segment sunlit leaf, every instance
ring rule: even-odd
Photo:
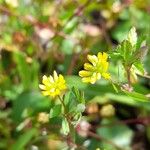
[[[57,105],[56,105],[50,109],[50,112],[49,117],[52,118],[57,117],[61,114],[62,110],[62,106],[63,105],[59,104]]]

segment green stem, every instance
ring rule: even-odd
[[[115,91],[117,94],[119,92],[113,81],[111,79],[109,80]]]
[[[69,142],[70,143],[75,144],[75,131],[74,127],[71,123],[71,121],[68,115],[67,116],[67,112],[64,101],[63,100],[59,95],[58,97],[64,109],[64,116],[66,119],[69,125],[70,132],[68,136],[68,145],[70,146]]]
[[[127,67],[129,66],[125,67],[125,68],[127,75],[128,82],[129,88],[131,88],[131,84],[130,71],[131,67]]]
[[[65,105],[63,100],[59,95],[58,97],[64,109],[64,114],[66,114],[67,113]]]

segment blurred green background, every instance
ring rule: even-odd
[[[109,82],[102,80],[98,81],[96,85],[83,84],[78,74],[79,70],[83,69],[83,65],[86,61],[87,54],[97,54],[99,51],[111,53],[118,43],[122,41],[133,26],[137,29],[138,37],[146,36],[147,47],[150,48],[150,0],[0,0],[0,150],[52,150],[67,149],[65,138],[60,134],[59,129],[60,122],[59,118],[52,119],[46,123],[41,123],[38,120],[39,113],[43,112],[48,113],[53,102],[50,98],[44,97],[41,94],[38,85],[41,81],[43,75],[49,75],[55,70],[65,76],[67,83],[69,87],[75,86],[85,92],[85,96],[87,107],[83,115],[82,121],[79,125],[86,129],[84,134],[79,132],[76,136],[76,143],[81,145],[81,149],[95,150],[97,148],[104,150],[116,150],[120,148],[123,150],[150,150],[150,117],[148,117],[150,112],[150,79],[148,75],[150,74],[150,55],[149,51],[143,60],[144,67],[148,77],[143,77],[139,76],[137,81],[133,86],[135,93],[128,93],[128,95],[122,92],[116,93],[112,86]],[[123,72],[118,62],[110,60],[110,72],[114,80],[120,80],[122,84],[127,83]],[[91,134],[91,132],[100,137],[99,139]],[[144,50],[140,52],[144,54]],[[108,126],[102,125],[109,124]]]

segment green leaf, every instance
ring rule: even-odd
[[[23,150],[25,147],[37,133],[37,131],[34,127],[33,129],[31,129],[26,132],[22,135],[21,134],[17,141],[13,144],[13,146],[11,150]]]
[[[76,105],[77,107],[78,102],[76,98],[73,94],[74,93],[71,93],[68,105],[67,108],[68,106],[68,112],[71,113],[75,111],[76,109]]]
[[[124,59],[125,62],[129,62],[131,59],[132,54],[133,50],[132,46],[130,42],[126,40],[124,40],[121,44],[119,48],[118,49],[120,53]]]
[[[131,97],[138,101],[143,102],[150,102],[148,98],[144,95],[140,93],[134,92],[126,92],[128,91],[124,92],[130,97]]]
[[[63,118],[62,122],[62,126],[61,130],[64,135],[68,135],[69,131],[70,131],[69,127],[69,123],[68,123],[66,118]]]
[[[59,105],[55,105],[52,109],[51,107],[49,117],[52,118],[57,117],[61,114],[62,110],[62,105],[61,104],[57,104]]]
[[[132,27],[129,32],[127,36],[127,40],[131,43],[132,46],[136,45],[137,41],[137,37],[136,28],[134,27]]]
[[[85,103],[84,94],[84,93],[80,91],[75,87],[74,88],[73,86],[72,91],[74,94],[76,98],[79,103]]]
[[[62,12],[58,15],[60,15],[59,17],[65,24],[66,20],[67,22],[68,20],[72,15],[74,11],[75,8],[71,6],[66,10],[60,11]]]
[[[135,71],[140,74],[144,75],[144,68],[143,64],[139,61],[138,61],[134,63],[134,66],[136,70]]]
[[[141,35],[140,38],[139,36],[136,44],[136,50],[138,50],[142,47],[140,46],[147,46],[145,45],[146,43],[145,44],[146,36],[145,35]]]
[[[98,134],[103,137],[106,138],[106,139],[111,141],[117,145],[123,148],[125,147],[128,148],[130,147],[131,139],[132,141],[133,133],[131,129],[130,129],[125,125],[120,125],[116,124],[116,125],[111,126],[108,128],[99,128],[97,131]],[[111,122],[115,122],[113,121],[117,119],[110,120],[106,119],[103,119],[102,122],[102,124],[108,124],[110,123],[111,125]]]
[[[72,89],[72,91],[77,98],[78,99],[80,99],[80,93],[78,89],[74,86]]]
[[[128,21],[120,22],[114,29],[113,31],[112,29],[112,34],[113,38],[120,42],[121,42],[125,39],[127,35],[129,30],[130,30],[131,26],[131,24],[130,20],[126,20]]]
[[[31,91],[29,92],[25,92],[19,95],[15,101],[14,100],[12,112],[12,117],[15,122],[20,122],[26,117],[29,115],[32,115],[37,112],[42,111],[49,110],[50,106],[51,107],[50,103],[51,105],[49,98],[45,97],[44,97],[37,91],[31,92]],[[27,114],[24,113],[26,112]]]
[[[76,88],[81,90],[82,89],[83,89],[89,85],[82,82],[80,77],[78,76],[73,75],[75,76],[66,76],[65,78],[69,88],[76,87]]]
[[[78,17],[75,17],[71,20],[70,20],[64,28],[65,29],[63,29],[65,33],[69,33],[73,32],[76,27],[78,23]]]
[[[82,90],[80,93],[80,102],[84,104],[85,104],[85,100],[84,93]]]
[[[147,110],[150,110],[150,102],[144,95],[144,97],[140,95],[131,94],[127,93],[125,93],[129,95],[118,94],[108,93],[105,95],[106,98],[112,101],[113,101],[124,104],[135,107],[137,107],[141,108],[141,107]]]
[[[78,124],[81,119],[82,115],[81,113],[76,113],[73,118],[72,124],[75,126]]]
[[[111,83],[116,93],[118,93],[118,89],[116,85],[112,82]]]
[[[138,61],[142,61],[144,59],[148,52],[148,47],[146,46],[145,46],[141,47],[141,48],[136,50],[134,54],[133,62]]]
[[[66,93],[63,98],[64,102],[66,106],[69,104],[71,93],[71,91],[70,91]]]

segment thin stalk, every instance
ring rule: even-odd
[[[125,70],[127,75],[128,84],[130,90],[131,87],[131,82],[130,73],[131,67],[129,66],[125,66]]]
[[[63,100],[59,95],[58,97],[64,109],[64,116],[66,119],[69,125],[70,132],[67,139],[67,143],[69,147],[73,147],[75,144],[76,146],[75,141],[75,131],[74,127],[71,123],[71,121],[68,115],[67,116],[67,112],[64,101]]]
[[[64,109],[64,114],[66,114],[66,108],[63,100],[59,95],[58,97]]]

